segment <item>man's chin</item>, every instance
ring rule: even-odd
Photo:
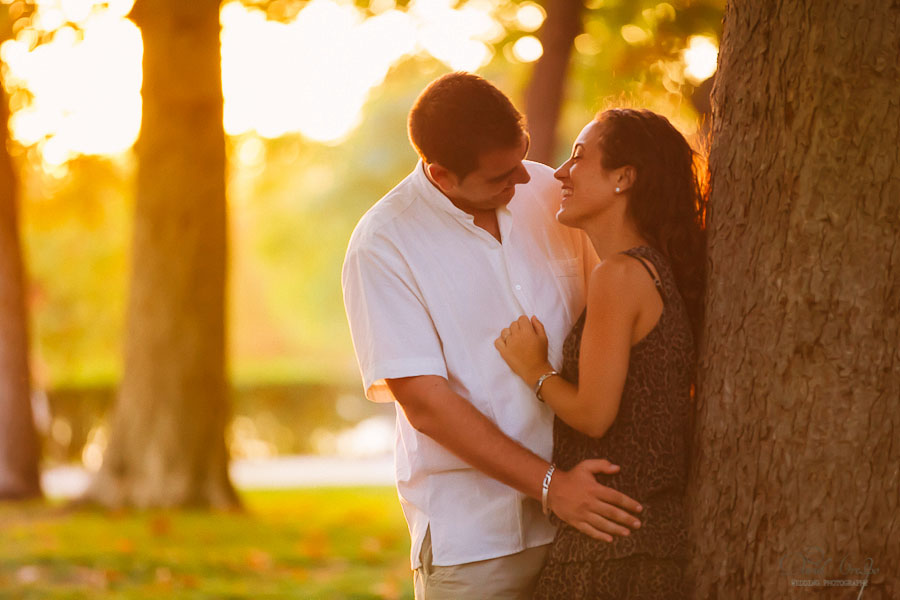
[[[507,205],[511,201],[514,196],[515,192],[515,187],[512,187],[502,192],[496,196],[494,198],[495,203],[498,208]]]

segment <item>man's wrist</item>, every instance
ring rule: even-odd
[[[567,483],[566,478],[568,473],[560,468],[556,467],[553,473],[551,485],[548,486],[547,497],[547,507],[558,516],[560,516],[557,511],[561,508],[558,504],[561,491],[565,497],[565,490]]]
[[[545,515],[549,515],[551,510],[549,500],[549,490],[556,467],[555,463],[550,465],[544,477],[542,484],[542,510]]]

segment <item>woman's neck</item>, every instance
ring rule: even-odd
[[[624,214],[607,213],[599,216],[583,228],[591,242],[597,254],[601,261],[611,256],[637,246],[648,245],[647,241],[639,232],[632,219]]]

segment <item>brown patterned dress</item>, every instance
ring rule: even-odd
[[[596,476],[600,482],[624,493],[642,503],[641,527],[626,537],[617,537],[610,543],[594,540],[553,516],[559,528],[535,592],[536,599],[677,599],[685,596],[681,575],[688,554],[683,503],[686,479],[690,418],[690,390],[695,362],[695,349],[689,319],[667,260],[653,248],[642,246],[624,252],[642,262],[648,261],[655,266],[660,279],[653,278],[664,302],[659,321],[649,334],[631,348],[628,371],[616,419],[603,437],[594,439],[575,430],[556,418],[554,425],[554,461],[560,469],[569,470],[584,459],[605,458],[621,467],[617,474]],[[579,354],[585,319],[584,312],[565,341],[562,377],[577,385],[579,378]]]

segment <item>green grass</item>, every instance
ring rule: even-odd
[[[412,580],[408,562],[409,539],[394,488],[368,487],[245,492],[246,513],[207,513],[196,511],[71,511],[52,503],[0,503],[0,599],[103,599],[286,598],[321,599],[412,598]]]

